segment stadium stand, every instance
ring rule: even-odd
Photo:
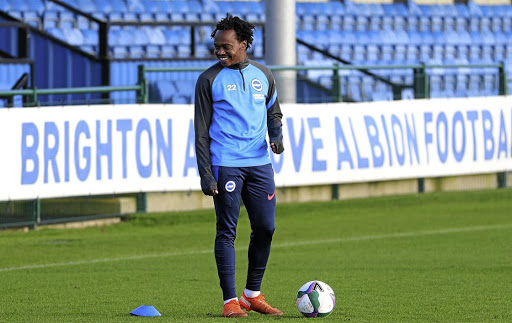
[[[507,67],[512,61],[512,5],[484,5],[473,2],[444,4],[420,4],[410,0],[406,3],[361,3],[349,0],[332,1],[296,1],[297,37],[335,56],[359,65],[391,64],[398,65],[425,63],[430,64],[477,64],[507,62]],[[210,35],[213,22],[225,16],[226,12],[238,15],[252,22],[265,23],[264,1],[173,0],[169,1],[149,0],[64,0],[66,4],[98,19],[112,23],[108,33],[108,54],[111,59],[110,85],[132,85],[137,79],[136,65],[146,62],[160,66],[189,66],[206,65],[213,61]],[[35,0],[4,0],[0,6],[0,10],[92,55],[99,55],[99,24],[51,1]],[[431,69],[431,97],[485,96],[498,94],[497,69],[439,69]],[[342,80],[349,83],[343,90],[346,99],[352,101],[387,100],[391,98],[389,86],[355,72],[341,73]],[[197,73],[172,73],[164,85],[153,85],[154,90],[172,88],[174,95],[161,94],[154,96],[168,102],[193,102],[193,86],[184,85],[183,77],[193,83]],[[298,65],[311,66],[325,65],[333,62],[319,53],[298,44]],[[328,90],[332,84],[329,71],[310,71],[304,74],[309,80]],[[382,70],[378,74],[401,83],[412,82],[410,71]],[[262,29],[258,28],[251,54],[261,60],[264,54]],[[116,94],[115,99],[127,101],[134,100],[130,94]],[[403,91],[404,98],[411,98],[410,88]],[[120,69],[131,71],[121,73]]]

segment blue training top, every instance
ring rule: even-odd
[[[210,176],[212,166],[246,167],[262,165],[270,163],[266,138],[267,131],[271,141],[282,147],[282,114],[279,105],[274,77],[268,68],[247,58],[244,62],[225,68],[220,62],[214,65],[201,74],[196,84],[195,103],[195,118],[196,152],[201,178]]]

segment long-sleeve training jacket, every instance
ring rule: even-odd
[[[282,115],[277,95],[275,80],[270,70],[261,64],[248,59],[240,63],[225,68],[219,61],[202,73],[197,80],[195,92],[195,115],[194,119],[196,155],[202,190],[205,194],[218,187],[212,172],[212,166],[246,167],[262,165],[270,163],[266,136],[268,131],[270,142],[276,145],[278,154],[283,151],[282,136]]]

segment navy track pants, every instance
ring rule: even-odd
[[[274,174],[271,163],[266,165],[247,167],[234,167],[214,166],[213,171],[216,178],[219,194],[214,197],[216,216],[216,226],[215,255],[220,283],[223,293],[224,300],[237,297],[235,282],[235,251],[234,244],[240,209],[240,196],[247,210],[252,230],[248,252],[248,266],[246,288],[257,291],[260,289],[270,252],[272,237],[275,230],[275,210],[276,204]]]

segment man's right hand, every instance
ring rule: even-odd
[[[211,189],[210,194],[207,195],[214,196],[218,194],[218,190],[216,189],[213,190],[212,191]]]

